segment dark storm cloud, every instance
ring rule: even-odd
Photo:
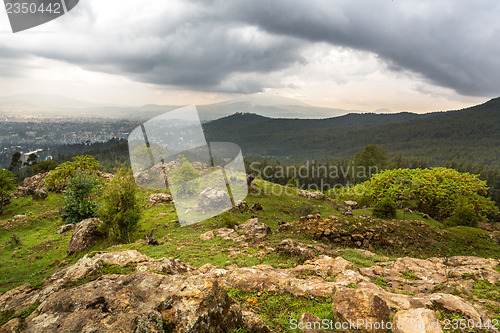
[[[94,11],[91,0],[80,5],[75,17],[89,23],[91,29],[73,28],[67,33],[89,37],[64,42],[64,47],[25,47],[14,51],[26,56],[35,55],[80,65],[86,69],[124,75],[143,82],[211,91],[256,92],[277,83],[272,76],[298,63],[308,63],[303,55],[305,48],[317,41],[376,53],[390,71],[412,71],[438,85],[451,88],[462,94],[484,96],[498,95],[500,88],[500,23],[500,8],[496,1],[461,1],[457,0],[429,1],[369,1],[293,0],[187,1],[182,4],[185,8],[178,13],[165,8],[143,19],[131,17],[123,24],[103,30],[95,27],[108,26],[99,20],[106,20]],[[2,48],[10,48],[0,42],[0,57],[4,56]]]
[[[375,53],[393,70],[409,70],[420,74],[438,85],[451,88],[462,94],[471,95],[498,95],[500,87],[500,4],[495,1],[321,1],[276,0],[274,1],[255,1],[233,2],[226,9],[226,15],[260,27],[271,33],[299,38],[309,41],[320,41]],[[218,1],[214,6],[221,5]]]

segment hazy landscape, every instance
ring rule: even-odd
[[[0,333],[130,333],[326,333],[496,333],[500,332],[500,29],[500,4],[496,1],[288,1],[105,0],[63,0],[57,13],[58,0],[7,1],[0,13]]]

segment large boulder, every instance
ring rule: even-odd
[[[20,185],[14,195],[18,197],[21,196],[33,195],[33,199],[43,199],[47,197],[48,192],[45,183],[46,176],[50,173],[46,172],[47,173],[41,173],[24,179],[22,187]]]
[[[147,200],[147,207],[151,207],[160,205],[168,203],[172,201],[172,199],[171,195],[164,193],[154,193],[149,196]]]
[[[285,239],[278,245],[276,249],[280,252],[298,257],[300,260],[304,261],[309,260],[315,257],[315,255],[313,251],[302,244],[291,239]]]
[[[239,233],[243,233],[247,239],[251,239],[258,240],[266,238],[271,231],[270,227],[265,224],[260,222],[258,218],[251,218],[241,225],[235,227],[235,231]]]
[[[198,208],[204,211],[210,211],[221,208],[225,208],[230,199],[227,191],[223,191],[213,187],[209,187],[200,193],[198,200]]]
[[[362,332],[386,332],[388,327],[381,324],[389,322],[389,307],[385,300],[376,294],[369,290],[348,288],[341,288],[335,293],[334,300],[335,298],[333,313],[337,320],[344,322],[356,323],[356,328]]]
[[[343,202],[343,203],[346,208],[348,208],[348,206],[351,210],[354,209],[358,209],[359,207],[358,203],[356,201],[348,200]]]
[[[19,318],[14,318],[9,321],[4,325],[0,328],[0,333],[15,333],[22,332],[23,327],[23,323],[21,319]]]
[[[397,333],[442,333],[443,331],[435,312],[429,309],[421,308],[416,308],[418,309],[402,310],[397,312],[393,319],[392,324],[392,332]]]
[[[59,227],[58,228],[56,232],[57,234],[61,234],[66,232],[75,228],[75,225],[70,223],[71,224],[65,224]]]
[[[301,190],[298,191],[298,195],[311,199],[322,199],[324,198],[324,194],[320,192],[313,192],[301,189]]]
[[[94,245],[98,238],[102,236],[102,235],[99,229],[103,222],[97,218],[91,218],[82,221],[76,224],[75,230],[69,243],[67,253],[69,255],[75,252],[79,252],[84,251],[88,249]]]
[[[182,275],[167,276],[148,272],[129,275],[108,275],[79,287],[68,289],[62,289],[50,295],[26,320],[26,332],[170,332],[227,332],[244,327],[240,307],[232,301],[216,279],[208,280],[201,278]]]

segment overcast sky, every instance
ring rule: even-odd
[[[120,0],[81,0],[76,8],[59,19],[24,32],[12,34],[5,10],[0,10],[0,96],[32,92],[57,94],[89,101],[139,105],[148,103],[167,104],[202,104],[216,102],[251,93],[263,93],[294,98],[313,105],[370,111],[386,108],[396,111],[408,110],[418,112],[459,108],[481,103],[500,94],[500,2],[496,0],[372,0],[358,1],[280,0],[198,1],[156,0],[142,1]]]

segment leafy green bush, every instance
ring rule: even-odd
[[[131,173],[125,169],[121,169],[109,183],[104,192],[102,198],[102,205],[99,214],[103,222],[103,231],[110,237],[116,240],[123,241],[130,240],[130,235],[136,228],[141,215],[141,208],[137,196],[137,186]]]
[[[286,186],[290,186],[294,187],[299,188],[300,186],[299,182],[297,181],[295,177],[292,177],[286,184]]]
[[[475,213],[473,205],[467,203],[467,201],[462,198],[460,198],[458,203],[452,215],[447,219],[447,224],[458,226],[457,225],[473,227],[477,227],[480,220],[478,215]]]
[[[182,164],[173,171],[171,176],[168,180],[169,184],[173,190],[176,195],[182,196],[196,194],[199,188],[200,184],[198,180],[200,174],[192,165],[187,159],[183,158],[180,162]],[[176,186],[172,186],[173,183]]]
[[[33,173],[36,174],[38,174],[48,172],[56,169],[58,164],[57,163],[56,161],[52,160],[45,160],[36,163],[33,169]]]
[[[15,181],[15,177],[13,173],[7,170],[1,169],[0,167],[0,213],[4,212],[3,211],[4,206],[9,203],[9,199],[10,195],[14,192],[16,188]]]
[[[87,155],[85,156],[77,156],[73,158],[73,161],[69,161],[62,164],[56,167],[55,170],[51,171],[46,178],[46,184],[48,189],[54,191],[61,191],[67,184],[70,179],[79,171],[85,171],[89,173],[96,173],[99,167],[99,163],[91,156]]]
[[[387,197],[402,206],[409,202],[413,203],[419,211],[425,213],[438,220],[443,220],[453,215],[459,204],[459,200],[463,200],[467,206],[472,208],[479,220],[484,219],[487,214],[498,212],[498,209],[490,199],[486,197],[488,188],[485,181],[481,181],[478,176],[467,173],[461,173],[455,170],[446,168],[433,168],[431,169],[405,169],[387,170],[372,177],[369,181],[365,182],[368,196],[377,202]]]
[[[10,238],[6,241],[5,246],[6,247],[16,247],[20,245],[21,244],[21,240],[19,236],[15,233],[13,233]]]
[[[94,217],[97,215],[98,207],[96,200],[102,188],[101,183],[97,176],[89,172],[77,171],[76,175],[70,179],[67,187],[65,191],[64,201],[64,209],[62,213],[63,218],[65,218],[66,223],[77,223],[85,219]]]
[[[313,205],[308,203],[303,203],[298,207],[297,208],[297,212],[299,216],[307,216],[307,215],[316,213],[315,209],[317,208]]]
[[[378,202],[374,205],[372,214],[374,217],[383,218],[395,218],[396,216],[396,205],[392,200],[388,198],[385,198]]]

